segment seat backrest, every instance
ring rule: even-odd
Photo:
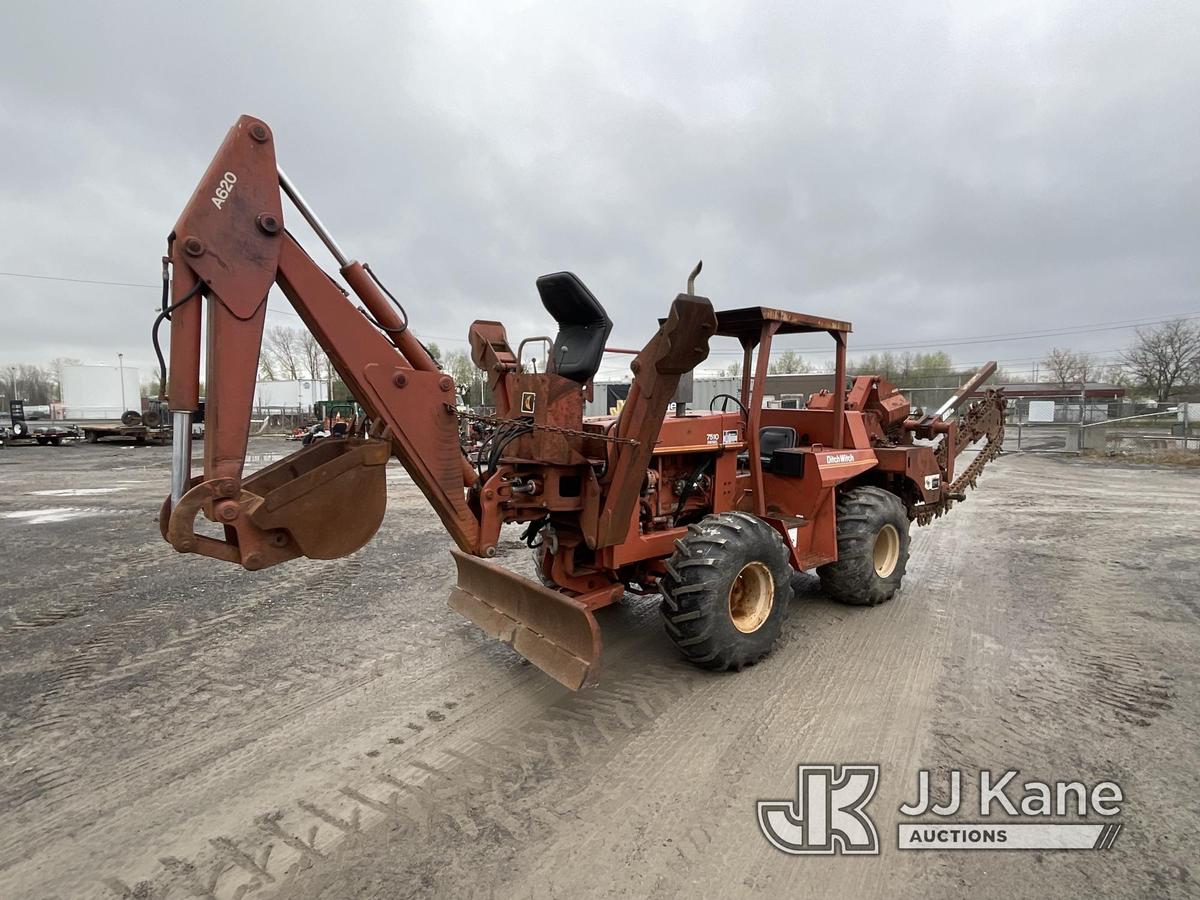
[[[577,276],[568,271],[540,276],[535,282],[544,307],[558,324],[558,332],[552,346],[549,370],[584,385],[593,378],[601,363],[605,344],[612,327],[612,322],[599,302]]]
[[[794,448],[796,444],[796,432],[794,428],[781,426],[767,426],[761,428],[759,434],[759,447],[760,457],[764,464],[770,464],[773,454],[776,450]]]

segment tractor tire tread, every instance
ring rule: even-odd
[[[666,564],[666,573],[658,583],[664,599],[660,607],[667,633],[685,659],[701,668],[736,672],[765,658],[777,641],[788,602],[792,599],[791,572],[787,551],[778,532],[763,520],[745,513],[729,512],[707,516],[702,522],[689,526],[688,533],[676,541],[676,552]],[[772,610],[761,627],[750,634],[737,631],[728,615],[729,587],[746,563],[759,560],[769,567],[775,587]]]
[[[903,502],[895,494],[875,486],[859,485],[840,493],[836,505],[838,560],[817,569],[824,592],[833,599],[846,605],[877,606],[892,599],[899,590],[905,572],[910,550],[909,522]],[[899,556],[892,572],[886,577],[878,576],[874,566],[874,550],[876,537],[883,526],[890,523],[897,531],[900,539]]]

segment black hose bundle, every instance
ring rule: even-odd
[[[177,302],[168,306],[169,280],[164,272],[161,310],[154,321],[151,334],[153,347],[158,361],[160,372],[160,381],[159,392],[160,398],[165,397],[167,373],[167,367],[159,341],[159,328],[164,320],[170,320],[171,313],[196,296],[205,285],[199,280],[190,292]]]

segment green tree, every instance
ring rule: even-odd
[[[461,402],[465,405],[482,405],[482,386],[481,381],[482,373],[477,369],[467,353],[461,350],[455,350],[446,355],[443,364],[443,369],[454,379],[456,391]]]
[[[810,372],[810,367],[795,350],[786,350],[771,359],[768,370],[772,374],[798,374]]]

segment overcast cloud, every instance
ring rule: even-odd
[[[969,337],[1199,313],[1200,4],[1163,2],[737,3],[329,3],[9,3],[0,40],[1,271],[155,284],[166,235],[228,127],[244,112],[264,118],[275,131],[279,160],[349,253],[373,266],[407,305],[416,333],[447,348],[462,347],[473,318],[503,318],[513,340],[550,329],[532,283],[540,273],[570,268],[592,288],[615,322],[613,343],[641,345],[699,257],[704,258],[699,290],[720,306],[774,305],[853,320],[852,348],[956,341]],[[0,361],[45,363],[58,355],[152,367],[148,333],[157,291],[0,277]],[[1111,355],[1133,332],[1109,329],[1065,337],[945,346],[960,363],[998,357],[1017,369],[1055,343]],[[299,324],[280,312],[271,324]]]

